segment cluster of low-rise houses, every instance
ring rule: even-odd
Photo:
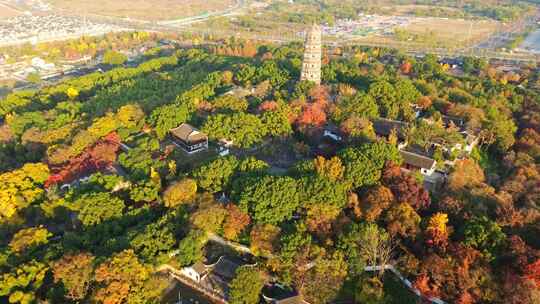
[[[417,120],[429,124],[442,123],[442,128],[455,130],[462,139],[457,142],[447,142],[443,140],[437,139],[428,140],[427,144],[420,146],[419,144],[409,142],[409,138],[408,134],[413,126],[406,122],[381,118],[373,120],[373,127],[376,135],[382,138],[389,138],[393,133],[397,138],[397,146],[403,159],[402,170],[413,172],[418,172],[424,177],[424,184],[428,189],[433,190],[444,183],[451,169],[454,165],[456,160],[469,157],[473,150],[479,143],[480,138],[478,132],[467,127],[466,123],[461,118],[442,115],[439,123],[430,118],[418,117]],[[437,152],[442,152],[437,155]]]
[[[89,56],[85,56],[78,58],[75,60],[63,61],[55,63],[49,62],[40,57],[33,57],[19,58],[19,61],[13,63],[9,62],[9,56],[0,54],[0,80],[8,80],[10,79],[25,82],[30,74],[34,73],[39,75],[40,79],[45,80],[50,80],[59,77],[77,72],[77,66],[83,64],[87,63],[93,59]]]
[[[229,254],[227,255],[222,255],[212,261],[205,256],[203,260],[179,269],[168,268],[169,273],[184,284],[198,291],[218,303],[227,303],[229,299],[229,285],[236,275],[237,269],[241,267],[257,267],[257,264],[249,261],[249,258],[254,258],[250,253],[246,258],[235,254]],[[262,291],[262,297],[265,302],[269,304],[309,304],[299,293],[290,287],[286,287],[271,280],[264,287]],[[180,302],[188,299],[182,299],[180,294]]]
[[[349,36],[366,36],[370,34],[392,34],[395,27],[404,27],[410,24],[412,17],[396,16],[368,15],[360,14],[356,20],[344,19],[337,20],[333,26],[327,25],[323,26],[323,33],[326,35]]]
[[[101,35],[110,32],[122,29],[117,26],[89,21],[84,18],[63,16],[54,14],[45,14],[33,15],[28,13],[0,22],[0,46],[4,46],[25,43],[34,43],[75,38],[83,35],[90,36]]]

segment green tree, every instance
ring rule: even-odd
[[[238,173],[245,174],[256,172],[263,172],[269,168],[269,164],[264,161],[255,158],[250,156],[240,160],[239,164],[237,168]]]
[[[297,181],[289,177],[266,176],[253,181],[246,186],[242,191],[240,195],[239,205],[241,209],[248,212],[256,223],[261,223],[277,224],[283,221],[291,218],[295,210],[299,207],[300,201],[300,196],[297,189],[298,185]]]
[[[401,163],[401,157],[396,147],[382,142],[379,142],[371,144],[365,144],[357,148],[347,148],[339,152],[338,155],[342,160],[345,167],[345,172],[344,177],[346,182],[350,183],[355,188],[365,186],[374,185],[380,180],[382,171],[386,162],[391,161],[398,164]]]
[[[112,65],[120,65],[124,64],[127,60],[127,56],[121,53],[117,52],[113,50],[107,50],[103,56],[103,60],[101,61],[105,64]]]
[[[155,139],[149,139],[145,138],[136,142],[136,147],[132,148],[126,153],[121,153],[118,158],[118,161],[122,167],[128,170],[131,179],[137,181],[144,180],[148,180],[151,174],[152,168],[155,170],[165,165],[165,164],[157,159],[152,159],[152,154],[159,149],[159,141]]]
[[[252,83],[252,79],[254,78],[256,71],[255,67],[254,67],[250,65],[246,65],[235,74],[235,81],[245,86],[246,86]]]
[[[225,189],[229,186],[232,177],[238,165],[238,160],[233,156],[227,156],[216,159],[213,161],[194,170],[192,174],[198,185],[202,188],[213,193],[221,191]]]
[[[108,193],[101,192],[103,193],[91,193],[85,194],[74,202],[75,209],[79,211],[78,218],[84,226],[91,226],[99,224],[105,221],[121,217],[125,206],[124,202],[120,199],[112,196]]]
[[[384,289],[384,284],[378,276],[372,277],[363,276],[362,278],[358,280],[357,286],[357,290],[355,292],[355,299],[358,303],[373,304],[381,304],[388,303],[389,299],[385,296]]]
[[[339,101],[336,105],[336,108],[332,114],[332,118],[337,122],[340,123],[353,116],[357,117],[366,118],[374,118],[379,117],[379,108],[375,99],[375,98],[370,95],[360,92],[354,95],[341,97]]]
[[[417,60],[413,67],[414,73],[418,75],[418,77],[426,79],[430,77],[440,75],[442,72],[442,67],[439,65],[437,56],[432,54],[428,54],[421,60]]]
[[[268,80],[273,88],[279,88],[287,82],[289,78],[289,74],[287,70],[280,68],[277,63],[273,60],[267,60],[257,67],[254,77],[253,82],[256,83],[260,83],[264,81]]]
[[[410,80],[406,79],[399,79],[394,85],[398,102],[404,106],[408,106],[416,102],[416,100],[422,96],[415,86]]]
[[[214,203],[214,204],[207,206],[202,207],[191,215],[191,221],[194,226],[204,231],[212,233],[217,231],[221,228],[226,216],[227,216],[227,212],[223,206],[219,204]]]
[[[172,250],[176,243],[176,239],[174,233],[172,225],[167,222],[167,218],[165,217],[144,227],[144,229],[134,231],[134,237],[130,242],[131,247],[136,251],[141,258],[148,262],[155,262],[158,257],[162,254],[165,254]]]
[[[337,298],[338,294],[342,287],[347,275],[347,266],[343,254],[337,251],[317,261],[316,265],[308,271],[304,279],[304,283],[301,288],[301,292],[309,303],[318,304],[322,304],[331,302]]]
[[[156,201],[159,197],[160,186],[153,181],[149,180],[147,181],[142,181],[135,184],[131,186],[130,193],[130,199],[136,202],[152,202]]]
[[[287,136],[292,134],[293,130],[288,118],[285,112],[281,110],[274,111],[268,111],[264,112],[261,116],[261,120],[266,129],[267,129],[270,136],[278,137],[282,137]]]
[[[342,209],[347,203],[347,193],[349,189],[348,185],[341,182],[333,181],[328,178],[320,176],[314,176],[312,177],[303,177],[300,184],[302,184],[301,201],[307,205],[312,204],[324,203],[326,205],[330,205],[335,207],[338,209]]]
[[[377,226],[377,224],[371,223],[364,223],[360,228],[357,242],[359,250],[359,256],[365,260],[367,265],[371,266],[388,264],[393,254],[394,244],[391,237],[384,229]],[[381,274],[385,271],[381,270]]]
[[[390,119],[396,119],[398,116],[400,107],[399,106],[400,102],[397,95],[396,88],[390,83],[384,80],[380,80],[370,85],[368,93],[376,100],[380,108],[382,115]]]
[[[229,286],[230,290],[229,295],[229,302],[232,304],[254,304],[259,303],[260,295],[262,289],[264,285],[264,282],[259,272],[256,268],[248,266],[239,267],[236,271],[235,278],[231,282]]]
[[[185,238],[180,241],[179,248],[179,252],[177,256],[177,259],[181,266],[186,266],[191,265],[196,262],[201,261],[203,257],[203,249],[207,241],[207,238],[205,232],[198,230],[191,230]]]
[[[464,244],[471,246],[481,251],[488,260],[493,260],[499,255],[506,241],[506,236],[499,225],[484,216],[479,217],[475,217],[465,223],[463,235],[464,235]]]
[[[172,129],[187,121],[190,117],[190,113],[186,105],[171,104],[167,104],[159,107],[153,110],[150,116],[150,122],[154,127],[159,139],[164,139],[168,132]]]
[[[248,107],[248,103],[245,99],[241,99],[230,95],[225,95],[215,99],[211,101],[213,108],[221,112],[245,112]]]
[[[486,131],[487,135],[488,142],[494,142],[496,147],[499,151],[504,153],[514,144],[515,140],[515,135],[517,128],[513,120],[502,112],[494,107],[489,107],[487,114],[487,119],[484,126]]]
[[[242,113],[224,114],[220,114],[209,116],[202,129],[211,139],[218,140],[225,139],[232,140],[234,145],[241,147],[248,147],[261,142],[263,138],[268,132],[260,118],[255,115],[241,112]]]

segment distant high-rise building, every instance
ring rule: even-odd
[[[316,84],[320,84],[321,80],[321,59],[322,55],[321,44],[322,31],[319,25],[314,24],[310,30],[310,31],[306,33],[305,48],[301,76],[300,80],[306,80],[315,82]]]

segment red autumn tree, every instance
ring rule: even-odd
[[[456,303],[457,304],[474,304],[475,302],[474,298],[472,296],[469,292],[466,291],[461,294]]]
[[[414,177],[402,171],[396,164],[389,162],[385,167],[383,174],[383,182],[392,192],[398,202],[404,203],[408,203],[415,208],[415,210],[426,208],[430,205],[431,201],[429,194],[417,181]]]
[[[400,65],[400,69],[401,73],[406,74],[410,74],[410,73],[412,70],[412,65],[409,61],[405,61]]]
[[[523,276],[521,277],[524,279],[532,281],[536,286],[538,288],[540,288],[540,259],[537,259],[536,261],[530,264],[525,267]]]
[[[325,109],[329,102],[330,98],[329,92],[327,87],[320,85],[319,85],[312,88],[309,93],[309,97],[312,102],[316,104],[318,104],[324,109]]]
[[[67,164],[51,169],[53,173],[46,182],[44,186],[48,187],[54,184],[58,184],[69,183],[81,177],[104,169],[112,165],[116,158],[117,151],[119,150],[120,138],[117,134],[113,132],[106,136],[95,144],[76,157],[71,159]]]
[[[439,296],[439,292],[438,287],[430,283],[429,275],[425,274],[420,274],[413,283],[413,287],[417,289],[424,296],[429,298],[430,297],[437,297]]]
[[[503,274],[503,283],[500,290],[502,295],[501,303],[515,304],[532,303],[537,303],[538,297],[538,288],[531,280],[527,280],[515,273],[507,269]]]
[[[319,104],[313,103],[307,103],[303,108],[301,113],[297,119],[297,122],[300,128],[315,127],[320,127],[325,124],[327,119],[326,114],[323,109]]]

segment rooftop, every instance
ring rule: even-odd
[[[176,128],[170,130],[170,133],[175,137],[187,143],[194,143],[207,140],[207,135],[201,132],[197,129],[190,125],[186,123],[182,123],[181,125]]]
[[[206,272],[207,271],[207,267],[201,262],[199,261],[192,265],[191,268],[197,272],[198,274],[202,274]]]
[[[234,278],[237,269],[242,266],[241,264],[224,257],[221,257],[217,263],[215,265],[212,272],[217,275],[224,279],[225,279],[229,280]]]
[[[435,160],[429,157],[412,152],[401,150],[400,149],[400,153],[403,158],[405,164],[406,164],[419,168],[430,169],[436,164]]]
[[[405,139],[406,135],[406,131],[409,126],[408,123],[400,121],[393,120],[380,118],[381,119],[374,119],[372,123],[373,123],[373,127],[376,133],[380,136],[389,136],[394,128],[396,131],[399,139]]]

